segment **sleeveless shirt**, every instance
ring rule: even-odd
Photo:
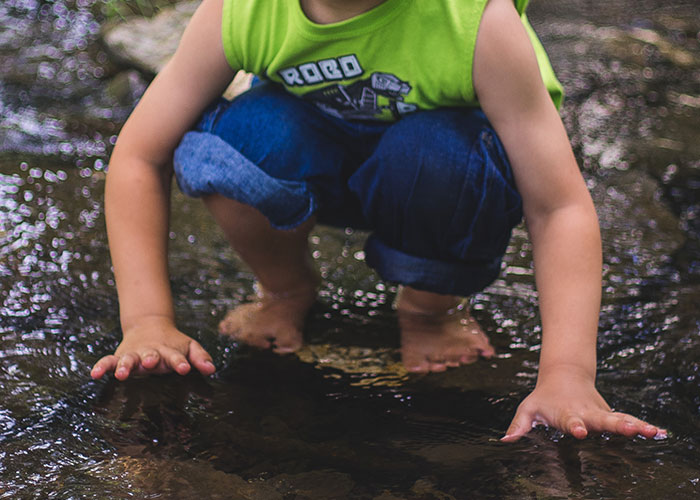
[[[387,0],[371,10],[341,22],[321,25],[308,20],[298,0],[224,0],[222,27],[222,37],[225,56],[233,70],[244,70],[282,85],[290,92],[312,102],[329,114],[348,120],[395,120],[412,111],[458,106],[478,106],[472,79],[474,49],[482,14],[488,0]],[[528,0],[514,0],[536,54],[543,80],[556,106],[561,106],[563,90],[555,75],[547,56],[525,15]]]

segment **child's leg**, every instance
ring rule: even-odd
[[[272,347],[279,352],[289,352],[300,348],[303,320],[315,298],[319,279],[310,258],[307,237],[318,215],[322,222],[324,214],[340,214],[347,205],[344,199],[349,194],[341,172],[354,169],[361,161],[352,164],[357,153],[346,146],[346,132],[339,121],[330,119],[313,106],[272,85],[262,84],[239,96],[233,102],[219,101],[206,112],[195,130],[187,133],[175,152],[174,165],[178,184],[185,194],[201,197],[234,248],[255,274],[261,289],[257,302],[240,306],[229,313],[220,324],[221,331],[252,345],[264,348]]]
[[[491,357],[495,352],[483,330],[470,314],[465,301],[457,296],[423,291],[410,287],[402,287],[397,298],[396,305],[402,337],[402,360],[408,371],[421,372],[431,371],[436,372],[443,371],[447,368],[475,362],[479,356]]]
[[[301,347],[303,322],[308,311],[315,300],[319,279],[308,250],[308,235],[314,224],[314,217],[308,219],[296,228],[288,230],[274,229],[264,215],[250,206],[215,194],[204,197],[204,201],[231,244],[238,254],[254,272],[260,287],[259,299],[252,303],[242,305],[229,312],[220,324],[220,331],[253,346],[264,348],[272,347],[277,353],[293,352]]]
[[[421,112],[406,117],[389,128],[383,135],[374,153],[350,179],[350,187],[361,200],[364,215],[375,230],[365,248],[366,260],[384,279],[405,285],[397,300],[402,336],[403,361],[410,371],[441,371],[447,367],[472,362],[480,355],[488,357],[494,352],[486,337],[458,298],[482,290],[498,276],[501,262],[512,228],[522,217],[521,199],[515,188],[508,161],[498,139],[480,111],[462,109]]]

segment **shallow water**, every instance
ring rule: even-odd
[[[611,405],[669,428],[670,438],[660,441],[601,436],[581,442],[541,428],[515,446],[498,443],[519,401],[531,390],[536,375],[539,333],[528,241],[521,229],[515,233],[501,280],[472,299],[476,316],[489,331],[499,357],[434,376],[408,376],[397,363],[398,331],[390,310],[395,290],[362,264],[362,233],[319,228],[312,240],[314,256],[327,281],[306,330],[307,347],[297,357],[255,352],[218,337],[215,324],[225,311],[252,293],[252,276],[232,253],[200,205],[176,193],[171,238],[172,282],[180,326],[207,346],[220,370],[213,378],[170,376],[124,382],[89,380],[90,365],[118,345],[117,303],[109,263],[101,202],[107,156],[115,135],[145,83],[136,73],[121,73],[96,41],[102,14],[93,0],[55,1],[9,0],[0,5],[0,385],[0,498],[382,498],[434,499],[467,498],[695,498],[699,494],[700,368],[700,136],[700,28],[695,1],[534,2],[530,14],[569,93],[563,115],[599,210],[605,243],[605,290],[599,342],[599,388]]]

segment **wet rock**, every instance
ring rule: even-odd
[[[604,284],[607,294],[617,296],[636,295],[647,280],[663,272],[664,267],[669,263],[671,255],[682,246],[685,240],[685,235],[681,228],[679,220],[669,209],[662,198],[662,192],[658,182],[642,172],[629,171],[625,172],[610,172],[597,181],[591,192],[599,214],[606,266],[604,273]]]
[[[419,496],[419,498],[434,500],[457,500],[453,495],[438,490],[432,482],[426,479],[418,479],[411,488],[411,492]]]
[[[346,474],[334,471],[313,471],[297,474],[281,474],[266,482],[286,498],[291,496],[298,500],[339,500],[348,498],[355,485],[349,474]]]
[[[691,69],[700,67],[700,57],[668,39],[656,30],[642,28],[634,28],[627,30],[623,30],[616,28],[600,28],[596,31],[600,40],[604,42],[608,53],[621,60],[633,62],[640,65],[646,65],[652,49],[657,52],[661,59],[672,64],[685,69]]]
[[[592,188],[592,195],[598,209],[604,240],[617,242],[626,246],[638,245],[641,251],[645,251],[651,254],[670,254],[683,244],[685,237],[679,226],[678,218],[669,210],[662,198],[662,193],[658,182],[642,172],[628,171],[607,174]]]
[[[137,16],[146,18],[150,18],[158,14],[162,9],[172,7],[173,5],[181,2],[181,0],[121,0],[117,1],[106,1],[100,10],[105,15],[108,20],[123,19],[133,16]]]
[[[201,2],[198,0],[179,3],[172,7],[163,9],[155,16],[151,18],[134,17],[123,21],[115,21],[107,24],[102,31],[102,38],[105,45],[113,56],[121,63],[139,70],[151,76],[159,72],[165,65],[175,52],[181,37],[191,17]],[[253,76],[243,72],[239,72],[223,95],[229,100],[249,88]]]
[[[271,415],[263,416],[260,422],[260,426],[263,433],[269,435],[290,435],[291,431],[289,427],[285,421],[278,417]]]
[[[587,47],[594,47],[601,53],[629,63],[641,66],[646,66],[652,56],[659,58],[659,62],[666,62],[685,69],[695,69],[700,68],[700,56],[691,48],[685,46],[670,38],[660,29],[643,28],[637,27],[623,28],[615,26],[598,26],[584,22],[568,23],[570,22],[553,22],[551,26],[545,26],[542,31],[561,40],[576,40],[575,51],[580,54]],[[664,17],[664,22],[669,23],[668,19]],[[557,52],[557,46],[552,49]]]
[[[242,500],[282,500],[283,496],[272,487],[262,482],[249,482],[234,474],[225,473],[216,469],[209,463],[195,460],[181,461],[166,459],[121,456],[108,463],[99,463],[91,467],[91,475],[98,477],[119,477],[129,495],[134,494],[141,498],[151,498],[153,494],[167,498],[206,498],[214,500],[222,500],[234,498]]]
[[[553,498],[563,498],[568,497],[572,493],[569,488],[564,487],[560,484],[552,485],[545,481],[535,480],[530,477],[519,476],[512,480],[514,490],[518,492],[524,498],[533,498],[538,499]],[[546,479],[550,479],[548,476]]]
[[[662,111],[665,116],[657,118],[658,123],[655,127],[658,131],[648,140],[641,140],[632,145],[631,149],[636,158],[636,163],[650,173],[664,184],[686,189],[699,177],[697,162],[700,158],[700,96],[682,93],[669,92],[666,97],[670,105]]]
[[[119,103],[125,105],[135,102],[138,97],[143,93],[147,84],[146,83],[139,72],[134,70],[127,70],[119,73],[109,81],[104,91]]]
[[[604,296],[606,300],[638,295],[644,287],[666,273],[673,256],[685,243],[686,237],[680,218],[671,210],[664,197],[663,189],[659,182],[638,167],[627,170],[607,169],[588,176],[587,182],[598,214],[603,246],[604,268]],[[531,264],[530,241],[526,232],[517,228],[511,241],[512,251],[505,257],[507,278],[496,281],[487,291],[498,295],[521,296],[523,300],[535,300],[534,282],[528,272]],[[499,366],[516,367],[521,360],[513,364],[511,360],[497,360]],[[518,253],[519,249],[528,249]]]
[[[663,188],[655,179],[640,169],[619,170],[610,168],[588,177],[587,181],[598,215],[603,246],[605,300],[638,295],[644,286],[665,273],[674,253],[682,247],[686,239],[679,217],[672,212],[663,196]],[[526,269],[530,264],[531,254],[524,252],[520,254],[512,253],[506,257],[509,269]],[[525,248],[530,244],[525,231],[515,231],[510,245],[516,249]],[[513,276],[509,273],[505,283],[495,282],[508,293],[508,286],[517,280],[532,279],[528,276]],[[510,360],[498,360],[499,365],[516,367],[518,363],[512,364]]]
[[[381,348],[370,348],[355,346],[348,347],[330,344],[315,344],[313,345],[306,345],[296,354],[301,361],[315,365],[319,369],[328,370],[328,377],[339,378],[341,374],[351,375],[351,385],[358,386],[401,386],[408,378],[408,373],[399,360],[395,349]]]
[[[154,74],[161,69],[174,53],[178,45],[180,38],[192,15],[200,3],[199,1],[179,3],[171,8],[162,10],[158,15],[149,19],[136,17],[108,24],[102,31],[102,38],[110,52],[120,61],[129,65],[134,66],[147,73]]]
[[[622,297],[639,293],[642,286],[664,273],[673,254],[683,245],[685,238],[678,216],[672,212],[664,198],[664,190],[659,181],[668,184],[667,178],[691,179],[698,174],[690,171],[692,159],[698,157],[698,126],[696,93],[692,90],[671,92],[665,78],[679,78],[681,71],[700,67],[700,57],[692,44],[669,36],[664,26],[674,24],[670,19],[663,19],[664,24],[651,24],[655,29],[600,27],[586,23],[553,22],[547,29],[551,38],[556,38],[555,52],[559,51],[555,65],[562,68],[560,75],[566,83],[570,99],[562,113],[587,177],[600,219],[604,248],[606,297]],[[524,240],[516,233],[513,246],[519,249]],[[527,257],[515,261],[514,266],[526,268]]]
[[[379,495],[374,497],[372,500],[405,500],[405,497],[400,497],[396,496],[390,492],[388,491],[384,491]]]

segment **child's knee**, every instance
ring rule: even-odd
[[[375,154],[351,179],[351,187],[361,199],[366,218],[371,221],[378,236],[388,244],[419,255],[429,254],[441,258],[492,258],[504,252],[512,227],[521,219],[521,199],[515,188],[507,159],[499,141],[482,115],[464,110],[445,110],[406,120],[401,127],[393,127],[385,134]]]

